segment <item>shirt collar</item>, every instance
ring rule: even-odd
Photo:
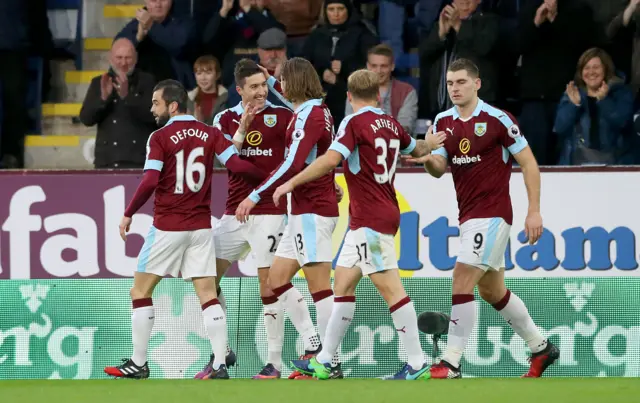
[[[479,98],[478,97],[478,102],[476,107],[473,112],[472,117],[477,117],[482,111],[484,107],[484,101]],[[454,106],[453,111],[454,109],[453,115],[453,119],[459,119],[460,117],[458,110],[458,108]]]
[[[177,121],[197,121],[197,120],[194,116],[186,114],[182,114],[184,115],[178,115],[173,117],[169,119],[165,126]]]
[[[242,101],[240,101],[236,106],[232,108],[232,111],[238,114],[238,115],[242,115],[244,112],[244,107]],[[262,112],[263,111],[267,108],[273,106],[273,104],[267,100],[265,103],[264,107],[257,112],[258,113]]]
[[[308,107],[317,106],[321,106],[323,101],[321,100],[323,99],[310,99],[301,104],[294,112],[294,113],[298,113],[304,109]]]

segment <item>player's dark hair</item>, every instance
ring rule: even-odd
[[[255,61],[245,58],[238,61],[235,66],[234,71],[234,76],[236,84],[240,87],[243,87],[247,78],[252,76],[256,74],[261,74],[262,72],[258,65]]]
[[[305,58],[295,57],[284,62],[282,68],[281,78],[286,84],[284,88],[285,96],[288,100],[294,103],[300,103],[312,99],[320,99],[325,96],[320,79],[313,65]]]
[[[162,98],[165,102],[167,106],[174,102],[178,104],[177,113],[187,113],[188,97],[187,91],[181,83],[175,80],[168,79],[159,82],[153,89],[154,92],[162,90]]]
[[[451,72],[455,72],[464,70],[467,71],[468,75],[474,78],[480,78],[480,73],[479,69],[475,63],[468,59],[460,58],[452,62],[448,67],[447,71]]]

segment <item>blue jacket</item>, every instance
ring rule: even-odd
[[[607,97],[597,103],[599,118],[599,122],[592,122],[589,115],[587,95],[585,91],[580,88],[581,103],[579,107],[572,103],[565,92],[562,97],[558,106],[554,129],[563,144],[559,165],[571,165],[571,156],[579,141],[583,138],[585,147],[590,147],[589,133],[592,124],[599,124],[601,151],[622,154],[625,144],[625,132],[633,118],[633,93],[629,87],[620,80],[616,79],[609,84],[610,88]],[[580,130],[576,129],[579,125]]]
[[[162,47],[171,57],[172,67],[176,75],[176,79],[182,83],[187,89],[194,88],[196,84],[192,66],[190,59],[195,46],[197,46],[197,40],[195,36],[195,25],[189,20],[175,17],[170,14],[161,24],[154,23],[143,42],[149,40]],[[134,18],[122,30],[116,37],[116,39],[123,37],[130,39],[137,48],[139,44],[136,38],[138,27],[138,21]]]

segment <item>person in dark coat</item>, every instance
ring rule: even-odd
[[[90,85],[80,112],[80,121],[87,126],[98,126],[96,139],[94,164],[95,168],[143,168],[145,160],[147,140],[152,132],[157,129],[155,119],[150,111],[153,91],[155,84],[153,76],[136,68],[136,52],[132,43],[126,37],[114,41],[109,57],[111,66],[109,72],[94,78]]]
[[[333,116],[335,127],[339,125],[344,116],[347,87],[347,78],[353,72],[366,66],[368,50],[379,42],[372,28],[365,24],[358,14],[354,11],[349,0],[326,0],[325,4],[324,23],[312,31],[304,44],[302,53],[304,57],[312,63],[320,78],[327,95],[325,101]]]

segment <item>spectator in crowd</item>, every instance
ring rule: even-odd
[[[344,117],[348,76],[356,70],[364,67],[366,63],[368,50],[379,42],[377,37],[361,20],[358,14],[353,12],[350,0],[325,0],[325,21],[310,34],[304,45],[303,56],[313,64],[321,79],[326,95],[325,102],[334,117],[336,128]]]
[[[2,120],[0,150],[0,165],[5,168],[22,168],[24,164],[24,140],[27,128],[27,122],[26,95],[28,83],[27,62],[30,43],[30,35],[29,26],[30,16],[28,3],[23,0],[1,0],[0,5],[0,100],[2,111]]]
[[[638,23],[640,20],[640,11],[638,7],[640,4],[640,0],[630,0],[626,8],[613,19],[607,28],[607,36],[615,42],[628,44],[631,48],[626,47],[617,54],[627,54],[631,56],[630,60],[624,57],[618,58],[620,63],[631,64],[625,69],[631,73],[628,78],[632,88],[635,97],[637,97],[640,86],[640,32]]]
[[[568,83],[559,104],[554,129],[562,141],[562,151],[559,163],[563,165],[604,164],[615,164],[624,152],[624,130],[628,128],[633,118],[633,92],[620,78],[616,77],[614,64],[610,56],[603,49],[593,48],[586,51],[579,59],[574,80]]]
[[[277,20],[283,24],[288,38],[287,48],[289,49],[289,57],[301,56],[303,46],[306,39],[319,20],[323,5],[324,0],[266,0],[269,8],[273,13]]]
[[[392,73],[395,67],[394,62],[394,54],[392,49],[389,45],[383,44],[375,46],[368,51],[367,69],[378,74],[379,79],[380,93],[379,99],[380,107],[385,113],[394,117],[408,133],[412,135],[417,117],[418,107],[418,100],[416,90],[409,84],[392,78]],[[353,114],[353,108],[347,99],[345,111],[345,115]]]
[[[482,0],[453,0],[452,4],[447,6],[441,11],[438,22],[432,29],[430,34],[420,45],[421,69],[420,76],[424,78],[420,86],[420,101],[429,103],[430,117],[453,106],[447,94],[446,81],[446,72],[449,64],[459,58],[465,58],[474,61],[482,73],[482,86],[479,92],[480,97],[490,103],[494,103],[497,97],[497,72],[492,53],[496,47],[499,31],[498,17],[491,13],[484,13],[478,7]]]
[[[595,24],[590,7],[582,0],[529,0],[522,8],[520,24],[520,49],[522,55],[520,77],[522,109],[520,119],[520,126],[525,134],[535,156],[541,165],[554,165],[558,159],[558,139],[552,132],[559,100],[568,83],[573,77],[575,70],[575,64],[582,53],[595,44]]]
[[[188,19],[174,16],[172,12],[173,0],[145,0],[146,7],[136,11],[136,18],[129,22],[115,38],[128,38],[136,47],[139,59],[137,68],[153,75],[156,82],[166,79],[174,79],[180,81],[186,88],[192,88],[196,85],[190,61],[197,46],[194,24]]]
[[[109,57],[111,66],[108,73],[95,77],[91,82],[80,112],[80,121],[87,126],[98,125],[95,147],[95,155],[94,164],[95,168],[142,168],[145,160],[147,138],[157,127],[153,116],[150,111],[152,94],[155,83],[153,76],[136,68],[137,55],[133,43],[125,37],[114,41]]]
[[[283,28],[265,5],[264,0],[240,0],[236,3],[232,0],[222,0],[222,5],[218,13],[214,15],[206,26],[203,38],[204,45],[208,52],[213,54],[222,60],[222,85],[229,88],[232,84],[235,63],[242,58],[251,58],[256,56],[257,52],[256,45],[260,34],[270,28]]]
[[[282,65],[287,59],[287,36],[280,28],[270,28],[262,33],[258,39],[257,43],[258,47],[258,58],[257,62],[268,70],[271,75],[280,78],[280,69]],[[237,91],[235,80],[234,79],[229,87],[229,94],[226,106],[230,108],[240,104],[241,98]],[[285,106],[282,100],[275,95],[272,91],[268,91],[268,101],[275,105]]]
[[[393,50],[394,54],[397,58],[402,56],[405,52],[404,39],[407,14],[407,7],[415,7],[416,15],[418,22],[418,30],[428,32],[430,32],[446,0],[380,0],[379,5],[378,30],[381,42],[389,45]]]
[[[198,120],[207,124],[212,125],[214,116],[226,108],[228,92],[219,82],[221,74],[220,62],[215,57],[208,55],[198,57],[194,64],[194,71],[197,84],[196,88],[189,92],[189,104],[188,109]]]

